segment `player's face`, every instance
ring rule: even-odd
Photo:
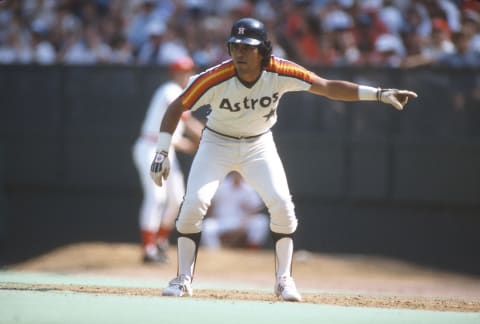
[[[246,81],[252,81],[256,80],[261,70],[261,66],[262,56],[259,52],[258,47],[244,44],[240,44],[232,43],[230,46],[230,51],[237,73],[240,77]]]

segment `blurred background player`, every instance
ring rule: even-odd
[[[204,247],[215,249],[222,247],[235,247],[254,249],[258,249],[262,247],[266,241],[269,233],[269,220],[268,216],[265,212],[265,205],[255,190],[249,186],[238,172],[232,171],[220,185],[213,199],[203,224],[202,242]]]
[[[143,262],[163,263],[168,261],[166,250],[170,233],[185,191],[184,179],[180,164],[175,155],[175,150],[190,154],[196,151],[203,126],[197,119],[188,112],[184,113],[173,137],[172,146],[169,155],[172,159],[171,174],[165,186],[161,187],[156,186],[150,179],[150,164],[155,154],[156,143],[158,134],[158,127],[167,107],[181,92],[186,85],[195,68],[193,60],[189,57],[183,57],[172,62],[169,66],[170,80],[161,85],[155,92],[151,101],[141,128],[141,134],[134,144],[133,153],[134,162],[139,174],[140,180],[143,190],[143,198],[140,209],[139,222],[143,252]]]

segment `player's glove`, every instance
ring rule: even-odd
[[[394,106],[398,110],[402,110],[408,101],[409,98],[416,98],[419,96],[414,92],[406,90],[376,88],[368,86],[362,85],[358,85],[358,94],[359,100],[376,101],[382,102]]]
[[[165,180],[167,179],[170,169],[170,163],[168,157],[168,153],[164,151],[160,152],[156,152],[154,159],[151,165],[150,174],[152,179],[158,186],[162,186],[162,177],[164,181]]]
[[[168,133],[164,132],[160,132],[158,138],[157,142],[156,153],[151,165],[150,171],[150,175],[152,179],[158,186],[162,186],[162,177],[164,181],[167,179],[170,169],[170,163],[168,157],[168,152],[171,142],[172,135]]]
[[[394,106],[398,110],[402,110],[407,103],[409,98],[417,98],[418,95],[414,92],[406,90],[390,89],[377,89],[377,100],[382,102]]]

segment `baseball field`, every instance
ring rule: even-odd
[[[271,250],[252,251],[228,249],[217,251],[200,249],[194,282],[194,298],[173,298],[161,296],[161,290],[176,273],[176,251],[173,246],[169,252],[171,263],[159,265],[142,264],[139,246],[132,244],[117,244],[93,242],[65,246],[21,263],[8,265],[0,270],[0,323],[210,323],[422,323],[480,324],[480,277],[430,268],[400,260],[372,256],[352,255],[330,255],[299,251],[295,251],[293,274],[304,301],[300,303],[281,302],[273,295],[273,254]]]

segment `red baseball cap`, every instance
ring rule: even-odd
[[[185,56],[175,60],[171,63],[169,67],[171,72],[180,72],[193,70],[195,68],[195,64],[191,57],[187,56]]]

